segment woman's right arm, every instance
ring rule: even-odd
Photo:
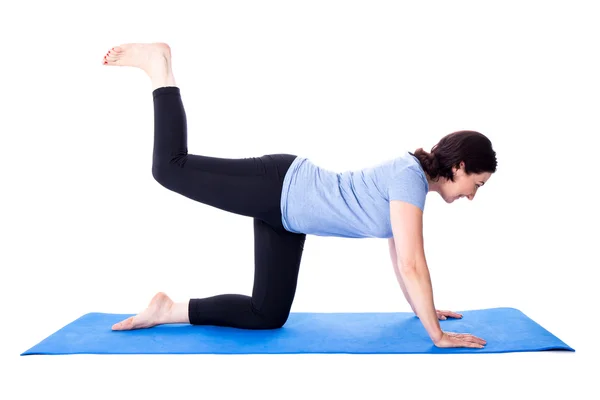
[[[417,315],[415,309],[409,296],[405,286],[402,280],[398,266],[397,259],[397,252],[395,242],[393,237],[388,239],[388,245],[390,258],[393,266],[396,277],[405,298],[409,304],[415,315]]]

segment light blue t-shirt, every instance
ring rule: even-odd
[[[390,218],[389,205],[390,200],[401,200],[412,204],[424,211],[425,201],[429,188],[426,176],[417,159],[407,152],[400,156],[371,167],[353,171],[336,172],[325,169],[316,165],[308,158],[299,156],[293,161],[284,178],[281,200],[282,222],[285,229],[291,232],[325,236],[333,236],[351,238],[393,238]]]

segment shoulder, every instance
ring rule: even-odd
[[[425,173],[416,159],[408,154],[395,159],[390,165],[391,170],[389,175],[388,190],[389,202],[396,200],[411,204],[423,211],[425,206],[425,199],[429,188]]]
[[[426,175],[418,160],[408,152],[405,152],[404,154],[392,160],[387,164],[390,169],[390,173],[393,178],[402,178],[419,181],[426,186],[428,185]]]

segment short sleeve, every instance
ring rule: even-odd
[[[413,168],[409,167],[405,167],[397,171],[393,171],[390,175],[388,186],[388,194],[389,200],[400,200],[415,205],[424,211],[426,195],[428,190],[427,186],[427,182],[421,174]]]

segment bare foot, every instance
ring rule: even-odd
[[[112,48],[104,57],[103,64],[109,66],[128,66],[140,68],[152,79],[153,90],[159,87],[168,86],[176,86],[171,67],[171,50],[169,45],[165,43],[128,43]]]
[[[126,330],[148,328],[161,324],[168,323],[170,322],[170,313],[174,303],[165,293],[159,291],[152,299],[148,307],[138,315],[130,317],[113,325],[111,330]]]

